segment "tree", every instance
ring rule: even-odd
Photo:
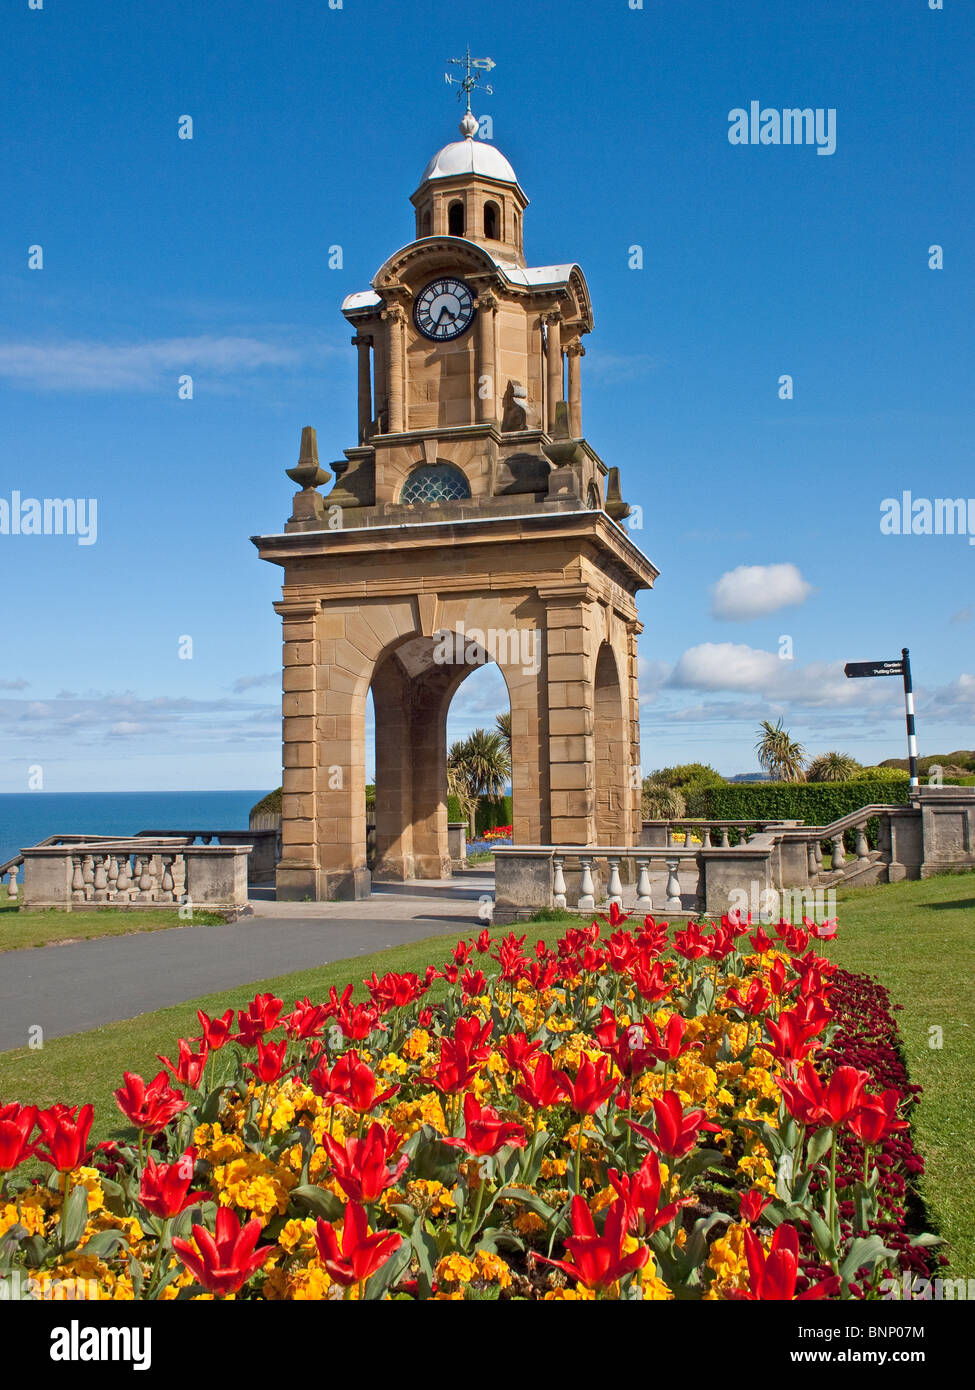
[[[793,740],[784,728],[781,719],[773,726],[768,720],[762,721],[759,731],[760,738],[754,747],[760,764],[773,780],[796,782],[804,780],[805,750],[801,744]]]
[[[512,755],[511,710],[498,714],[495,719],[496,729],[500,736],[508,757],[510,767]]]
[[[862,768],[859,762],[850,755],[835,751],[831,751],[819,755],[810,762],[806,771],[806,781],[817,783],[843,781],[848,780]]]
[[[448,790],[456,796],[468,818],[470,840],[476,838],[476,814],[478,802],[482,795],[496,802],[502,798],[511,770],[510,757],[505,748],[500,732],[477,729],[465,740],[456,742],[449,748],[447,762]]]

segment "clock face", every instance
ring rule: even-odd
[[[414,319],[417,327],[424,336],[434,341],[446,341],[459,337],[470,326],[475,313],[473,292],[462,280],[451,277],[444,277],[431,282],[422,291],[415,302]]]

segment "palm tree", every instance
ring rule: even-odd
[[[501,738],[506,751],[510,766],[512,754],[511,710],[498,714],[495,719],[496,729]]]
[[[806,772],[807,781],[818,783],[825,782],[846,781],[861,769],[861,765],[850,755],[835,751],[831,751],[819,755],[810,762]]]
[[[767,771],[773,780],[796,782],[804,779],[805,751],[801,744],[792,740],[788,732],[784,729],[780,718],[774,726],[768,720],[762,721],[759,731],[760,736],[755,748],[760,765]]]
[[[686,802],[681,790],[649,777],[643,780],[642,789],[642,814],[644,819],[661,820],[678,820],[686,814]]]
[[[458,799],[468,819],[470,839],[476,838],[476,810],[481,795],[498,802],[502,797],[511,771],[510,759],[499,732],[476,729],[467,740],[455,742],[448,751],[447,766],[448,788]]]

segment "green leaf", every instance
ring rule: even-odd
[[[419,1275],[418,1282],[420,1298],[430,1299],[433,1290],[434,1268],[439,1258],[439,1250],[435,1238],[425,1229],[425,1223],[418,1221],[415,1225],[411,1235],[410,1244],[417,1257],[419,1264]]]
[[[825,1127],[815,1132],[808,1141],[807,1148],[807,1160],[810,1166],[817,1163],[829,1152],[833,1142],[833,1132],[831,1128]]]
[[[59,1246],[62,1251],[67,1251],[76,1247],[84,1232],[88,1214],[87,1197],[87,1189],[79,1184],[72,1189],[61,1211],[59,1230]]]
[[[858,1238],[851,1245],[840,1267],[840,1274],[845,1284],[849,1282],[860,1267],[867,1266],[872,1269],[880,1259],[893,1253],[887,1249],[879,1236],[875,1234],[864,1238]]]
[[[104,1230],[94,1233],[85,1244],[77,1252],[79,1256],[89,1255],[97,1258],[102,1259],[123,1247],[128,1247],[128,1243],[124,1235],[117,1231]]]
[[[315,1216],[331,1221],[340,1219],[344,1211],[344,1204],[337,1196],[323,1188],[312,1184],[295,1187],[290,1194],[292,1200]]]
[[[828,1226],[818,1212],[810,1209],[809,1220],[817,1248],[823,1257],[832,1260],[835,1255],[833,1239]]]
[[[911,1245],[915,1247],[931,1247],[946,1244],[943,1238],[932,1233],[923,1233],[912,1239]]]
[[[366,1283],[364,1293],[365,1300],[379,1300],[390,1286],[396,1282],[408,1270],[413,1253],[412,1241],[404,1241],[385,1263]]]

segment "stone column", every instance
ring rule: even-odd
[[[585,354],[585,350],[579,340],[574,340],[565,348],[568,359],[568,396],[570,433],[572,438],[577,439],[582,438],[581,397],[581,375],[580,371],[581,359]]]
[[[546,412],[547,428],[549,433],[553,432],[556,422],[556,406],[563,398],[563,373],[561,343],[561,313],[556,310],[544,316],[547,329],[546,342],[546,363],[547,397]]]
[[[547,602],[545,667],[548,698],[549,747],[548,751],[551,807],[551,842],[556,845],[595,845],[594,718],[592,676],[593,662],[591,622],[591,593],[586,585],[572,585],[538,591]]]
[[[372,397],[370,351],[373,338],[369,335],[357,334],[350,340],[358,350],[357,373],[358,397],[358,443],[365,443],[368,428],[372,419]]]
[[[478,421],[491,421],[497,418],[497,398],[495,332],[495,314],[499,302],[492,293],[488,292],[478,296],[476,303],[478,313],[476,388],[477,388],[476,417]]]
[[[404,346],[405,312],[400,305],[392,305],[382,312],[382,317],[387,323],[387,371],[388,431],[393,434],[406,429],[406,405],[404,397],[404,366],[405,350]]]
[[[317,623],[320,606],[319,601],[284,600],[273,605],[283,620],[283,692],[282,855],[276,870],[276,895],[279,900],[319,899],[321,879],[316,830],[316,797],[318,768],[316,726],[318,700],[317,681],[320,653]]]

